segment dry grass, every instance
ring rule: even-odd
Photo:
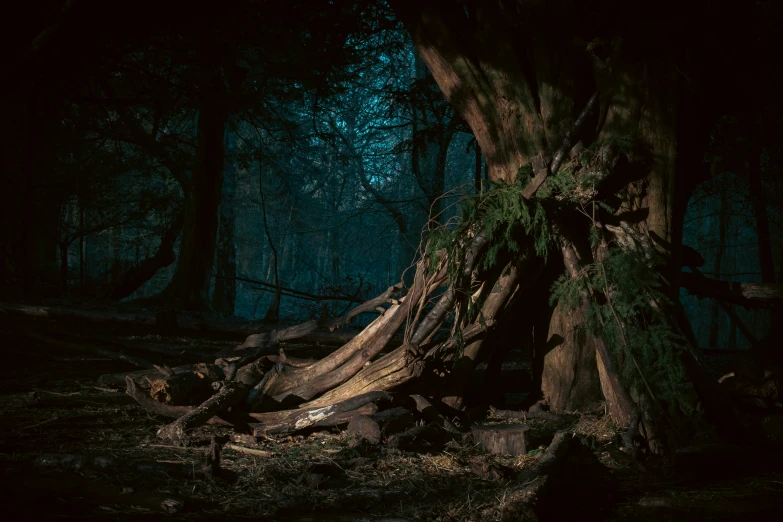
[[[368,446],[339,431],[259,440],[257,448],[271,453],[270,457],[255,457],[229,450],[222,452],[222,468],[233,474],[231,479],[199,480],[143,475],[131,471],[109,475],[89,470],[79,472],[83,478],[122,487],[143,487],[158,493],[181,497],[199,505],[199,513],[206,517],[278,517],[314,513],[361,513],[375,516],[437,521],[492,521],[508,517],[525,492],[512,482],[482,479],[471,471],[471,459],[480,458],[518,471],[535,464],[554,432],[564,426],[530,419],[532,450],[526,455],[514,457],[487,456],[469,442],[450,442],[443,450],[432,454],[407,453],[386,448]],[[180,448],[161,444],[154,435],[165,420],[148,415],[124,394],[95,388],[98,375],[127,369],[111,361],[60,354],[35,354],[26,345],[13,365],[0,370],[0,467],[7,482],[30,470],[30,462],[41,453],[95,454],[136,461],[199,464],[212,437],[226,440],[233,430],[212,425],[195,430],[192,447]],[[652,496],[687,499],[696,503],[745,502],[757,498],[783,495],[783,478],[759,475],[755,481],[698,488],[676,488],[665,480],[635,475],[633,479],[618,475],[628,499],[618,507],[617,519],[659,520],[639,507],[639,499]],[[610,446],[617,432],[606,417],[585,414],[567,428],[599,450]],[[125,341],[197,347],[210,351],[226,344],[183,338],[161,338],[146,336]],[[137,517],[150,511],[129,505],[93,505],[97,511]],[[315,486],[303,479],[314,464],[335,471]],[[54,507],[64,509],[77,500],[66,498]],[[488,418],[487,423],[511,423],[520,421]],[[618,466],[608,465],[612,474]]]
[[[343,432],[319,432],[308,435],[259,440],[257,448],[270,452],[273,456],[260,458],[228,450],[222,452],[221,468],[235,473],[236,481],[216,480],[212,482],[143,476],[132,473],[113,475],[88,470],[80,472],[86,479],[107,481],[119,485],[144,486],[158,492],[209,503],[203,514],[269,517],[282,513],[319,511],[361,513],[429,520],[498,520],[504,500],[513,497],[514,484],[480,479],[470,469],[470,459],[482,454],[473,444],[452,442],[441,452],[433,454],[407,453],[382,447],[369,447]],[[35,389],[37,404],[22,406],[27,393],[14,393],[3,396],[0,405],[0,460],[7,470],[24,465],[41,453],[59,453],[105,455],[121,460],[191,464],[200,462],[211,437],[226,438],[233,432],[226,428],[207,426],[194,430],[192,447],[182,448],[160,444],[154,434],[165,421],[148,415],[122,393],[97,390],[91,381],[63,379]],[[316,487],[309,487],[299,479],[312,464],[327,464],[343,470],[335,477],[329,477]],[[520,470],[536,461],[538,454],[516,457],[488,457],[499,464]],[[125,506],[104,506],[111,512],[140,514],[145,510]],[[351,468],[345,464],[360,457],[366,459],[366,466]]]

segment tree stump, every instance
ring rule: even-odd
[[[483,449],[489,453],[497,455],[509,455],[513,456],[526,454],[527,448],[527,442],[529,426],[525,424],[510,424],[508,425],[487,425],[477,426],[472,429],[472,435],[474,442],[480,445]]]

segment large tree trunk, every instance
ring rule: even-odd
[[[596,180],[586,202],[607,201],[618,211],[582,207],[561,205],[557,197],[547,197],[544,207],[551,224],[550,256],[560,257],[570,279],[581,280],[587,267],[601,266],[607,244],[638,238],[645,254],[657,249],[666,262],[660,273],[669,297],[678,295],[681,241],[677,231],[686,198],[675,190],[675,161],[677,137],[677,71],[668,42],[650,44],[656,29],[650,24],[626,40],[607,38],[574,42],[562,34],[584,34],[579,15],[553,33],[547,21],[562,20],[555,5],[515,3],[512,11],[492,2],[452,4],[431,0],[389,1],[409,30],[421,57],[452,107],[470,127],[485,158],[492,183],[520,187],[519,196],[532,206],[538,193],[564,165],[574,177],[588,171]],[[521,238],[519,247],[499,253],[486,245],[493,237],[490,223],[477,221],[455,242],[463,248],[440,252],[437,266],[421,261],[407,296],[391,301],[387,310],[351,342],[319,362],[302,366],[286,364],[283,357],[248,396],[253,407],[277,409],[298,405],[304,408],[323,408],[360,395],[410,385],[427,386],[450,406],[464,408],[465,383],[484,349],[483,334],[499,320],[515,320],[502,314],[511,299],[530,299],[533,283],[540,275],[539,265],[532,260],[533,238]],[[650,389],[634,388],[637,404],[622,378],[624,365],[637,364],[633,352],[614,353],[600,332],[586,324],[593,309],[611,300],[608,288],[579,288],[576,309],[569,313],[561,302],[547,325],[537,317],[518,323],[535,329],[534,344],[546,385],[542,384],[555,409],[577,408],[604,394],[609,415],[616,424],[635,428],[642,419],[644,434],[652,441],[656,440],[657,420],[651,411],[660,405]],[[705,397],[715,398],[714,384],[697,363],[691,366]],[[564,353],[542,357],[540,348],[559,337],[565,339]],[[382,356],[388,341],[405,324],[404,344]],[[667,321],[671,314],[665,305],[652,300],[650,306]],[[592,226],[603,239],[599,247],[586,241]],[[448,316],[456,317],[449,336],[439,330]],[[585,18],[596,19],[590,8],[574,7]],[[447,282],[449,287],[434,300],[436,289]],[[628,136],[636,136],[633,148],[623,146]],[[496,261],[494,269],[485,267],[487,259]],[[712,400],[709,408],[720,408],[720,401]],[[620,332],[626,326],[614,315]]]
[[[713,265],[713,275],[717,280],[721,280],[722,264],[723,256],[726,246],[726,236],[728,224],[728,213],[726,193],[727,189],[725,181],[720,184],[720,196],[718,212],[718,242]],[[716,300],[712,303],[710,315],[710,328],[708,346],[711,348],[718,348],[718,337],[720,322],[720,303]]]
[[[597,138],[606,140],[615,136],[636,135],[641,137],[652,158],[636,198],[625,196],[627,211],[643,208],[648,216],[641,225],[655,238],[668,258],[667,274],[674,288],[679,273],[678,252],[672,241],[675,142],[676,76],[673,61],[664,59],[633,60],[636,49],[601,41],[608,49],[602,53],[574,52],[570,42],[553,38],[517,13],[508,13],[488,2],[468,13],[475,25],[472,31],[455,31],[454,26],[468,23],[456,8],[451,13],[428,2],[407,3],[392,2],[413,36],[422,57],[449,101],[470,126],[486,159],[492,181],[513,182],[521,168],[531,165],[539,186],[546,180],[549,161],[568,162],[568,154],[576,139],[562,151],[555,148],[565,141],[579,111],[597,84],[602,111]],[[573,357],[566,358],[550,357],[545,364],[544,375],[571,373],[593,379],[592,383],[579,383],[589,389],[595,389],[599,372],[581,366],[594,364],[594,357]],[[575,336],[572,351],[582,354],[587,350]],[[618,417],[627,420],[628,413],[627,404],[617,407]],[[511,16],[522,25],[512,29],[507,20]],[[594,140],[596,135],[586,130],[583,140]],[[611,66],[607,65],[606,53],[611,54]],[[535,12],[536,20],[543,16],[545,12]],[[609,400],[626,395],[613,393]],[[511,44],[522,39],[521,47]],[[670,269],[676,264],[676,273]]]
[[[761,161],[764,150],[763,141],[766,136],[758,136],[759,132],[754,132],[752,138],[755,146],[750,148],[748,155],[748,177],[751,203],[755,219],[758,242],[758,252],[762,283],[775,283],[775,275],[772,237],[766,199],[762,179],[762,168]],[[753,125],[754,130],[757,125]]]
[[[236,180],[236,167],[233,160],[225,168],[222,200],[220,205],[219,228],[219,236],[217,248],[217,276],[214,288],[212,302],[213,309],[218,313],[228,316],[234,315],[236,296],[236,254],[235,227],[236,217],[235,202]],[[227,151],[231,153],[233,146],[233,135],[227,131]]]
[[[602,399],[596,356],[596,348],[594,340],[585,327],[585,318],[581,312],[570,310],[563,303],[559,303],[552,314],[545,351],[542,363],[541,389],[543,397],[554,412],[584,410]]]
[[[193,170],[190,190],[185,193],[185,215],[183,235],[175,274],[171,282],[164,292],[165,300],[176,307],[205,310],[209,309],[208,292],[214,262],[219,210],[222,192],[224,161],[224,132],[227,114],[220,104],[222,77],[216,67],[205,65],[202,72],[205,84],[210,86],[201,97],[197,129],[197,164]]]
[[[2,239],[0,258],[0,276],[5,293],[30,294],[53,296],[59,293],[57,229],[59,218],[59,193],[54,184],[51,167],[53,148],[48,145],[56,139],[58,120],[56,102],[41,92],[39,88],[7,82],[3,91],[2,109],[4,116],[2,128],[6,129],[0,142],[0,169],[5,197],[0,212],[0,235]]]

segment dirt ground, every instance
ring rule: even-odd
[[[258,441],[258,448],[265,456],[251,456],[224,449],[221,456],[222,474],[210,480],[194,476],[212,439],[225,443],[234,430],[210,425],[196,430],[191,447],[182,448],[160,444],[154,433],[168,421],[149,415],[122,391],[98,385],[99,375],[136,370],[129,364],[52,343],[34,341],[25,332],[75,327],[36,320],[21,321],[5,319],[0,324],[0,342],[6,363],[0,368],[0,456],[2,511],[13,520],[73,519],[96,520],[257,520],[294,521],[317,520],[405,520],[468,521],[501,520],[506,503],[513,502],[519,486],[503,477],[479,478],[470,465],[478,459],[518,471],[535,463],[558,427],[530,420],[534,449],[521,457],[493,457],[484,455],[468,441],[451,443],[435,453],[411,453],[363,443],[338,429]],[[569,428],[591,450],[557,493],[563,498],[545,518],[560,520],[576,515],[582,520],[740,520],[783,513],[783,473],[728,473],[720,459],[684,476],[675,472],[668,461],[649,461],[643,470],[614,446],[615,434],[609,422],[597,414],[585,414]],[[100,335],[111,336],[127,346],[177,348],[183,354],[180,360],[160,360],[170,365],[204,360],[237,339],[169,336],[104,328]],[[101,471],[91,468],[65,470],[41,465],[51,455],[109,456],[116,465]],[[169,499],[179,500],[176,514],[165,514],[160,505]],[[288,346],[289,353],[305,352],[313,347]]]

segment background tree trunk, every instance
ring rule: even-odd
[[[185,217],[182,240],[175,274],[164,294],[166,302],[176,307],[205,310],[209,309],[208,295],[214,262],[219,210],[222,191],[224,167],[224,145],[226,114],[220,104],[223,80],[218,67],[205,65],[202,72],[211,88],[202,95],[197,127],[197,164],[192,174],[191,190],[185,193]]]
[[[236,177],[236,163],[232,157],[227,163],[224,174],[223,191],[220,207],[218,244],[216,256],[217,260],[217,276],[215,283],[212,300],[212,306],[217,313],[227,316],[234,315],[236,296],[236,254],[237,250],[235,236],[236,211],[235,207]],[[226,136],[226,150],[230,155],[234,148],[234,135],[228,130]]]
[[[720,190],[720,205],[718,209],[718,239],[713,266],[713,277],[719,281],[721,278],[723,256],[726,245],[726,236],[728,224],[726,192],[727,188],[725,183],[721,183]],[[713,300],[711,307],[710,322],[710,328],[708,346],[711,348],[718,348],[718,336],[720,328],[720,304],[718,300]]]

